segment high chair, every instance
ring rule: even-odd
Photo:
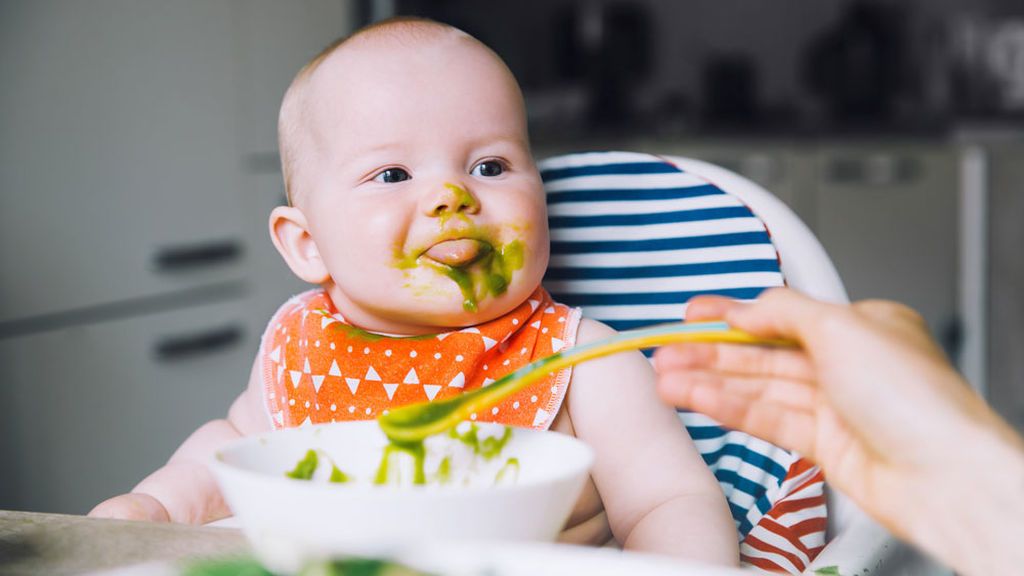
[[[811,231],[785,204],[763,188],[729,170],[695,159],[627,152],[592,152],[552,157],[538,164],[548,193],[551,260],[544,284],[556,300],[582,308],[584,314],[620,330],[683,319],[688,298],[709,292],[749,301],[766,288],[787,285],[822,300],[848,302],[842,282],[826,252]],[[725,492],[739,532],[744,563],[757,569],[795,573],[836,565],[841,574],[871,575],[935,573],[933,565],[889,534],[841,495],[824,487],[808,462],[799,456],[741,432],[726,429],[704,415],[683,411],[679,416]],[[820,505],[825,496],[828,501],[827,522]]]

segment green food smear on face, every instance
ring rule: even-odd
[[[458,284],[463,296],[463,307],[465,311],[476,312],[478,300],[488,296],[499,296],[505,293],[514,273],[523,266],[523,248],[520,240],[515,240],[495,250],[491,250],[477,260],[475,265],[463,268],[441,266],[441,272]]]
[[[409,270],[422,265],[430,268],[452,280],[458,286],[463,297],[463,309],[469,312],[475,312],[479,301],[488,296],[500,296],[506,292],[514,273],[524,266],[524,248],[521,240],[514,240],[503,245],[498,244],[496,233],[472,227],[459,234],[459,238],[473,239],[483,244],[480,255],[473,261],[458,267],[449,266],[429,259],[421,259],[419,254],[404,254],[396,247],[395,256],[395,267],[402,270]]]
[[[838,566],[831,566],[819,568],[814,571],[815,574],[823,576],[841,576],[839,571]]]
[[[514,476],[513,483],[518,480],[519,471],[520,467],[518,458],[513,457],[508,459],[501,469],[496,474],[494,483],[497,484],[501,483],[505,478],[506,474],[512,473]]]
[[[304,457],[298,462],[293,470],[285,473],[287,477],[300,480],[311,480],[318,466],[318,455],[316,450],[311,449],[306,452]],[[337,467],[337,465],[328,457],[332,468],[329,480],[332,483],[347,483],[351,481],[350,477]]]
[[[317,454],[315,450],[310,449],[300,461],[296,465],[294,469],[286,473],[286,477],[302,480],[311,480],[318,464]]]
[[[463,309],[469,312],[477,312],[477,304],[473,280],[469,273],[465,270],[460,268],[445,267],[440,271],[458,285],[463,296]]]
[[[467,191],[462,187],[449,183],[444,183],[445,187],[455,193],[452,203],[455,207],[478,207],[478,201]],[[442,211],[439,215],[439,224],[442,231],[447,223],[453,216],[469,224],[473,223],[459,208]]]

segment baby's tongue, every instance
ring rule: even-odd
[[[459,239],[455,240],[449,240],[440,242],[431,247],[425,254],[430,258],[438,262],[454,267],[464,266],[474,261],[485,251],[486,245],[478,240],[468,239]]]

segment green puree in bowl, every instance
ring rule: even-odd
[[[293,470],[286,472],[286,476],[290,478],[302,480],[311,480],[318,466],[318,451],[310,449],[302,459],[298,462]],[[325,455],[325,457],[330,461],[332,468],[331,474],[329,478],[329,482],[334,483],[346,483],[350,481],[349,476],[339,469],[333,461]]]
[[[405,443],[389,440],[389,444],[384,448],[382,457],[373,480],[375,485],[397,484],[400,479],[392,472],[393,458],[401,454],[406,454],[413,458],[413,485],[424,485],[428,483],[425,467],[425,447],[423,441]],[[461,434],[454,428],[449,430],[448,435],[471,449],[474,455],[488,461],[500,456],[513,435],[512,429],[506,426],[502,435],[480,438],[478,426],[473,422],[467,431]],[[319,464],[319,453],[330,462],[332,469],[329,481],[333,483],[347,483],[352,481],[352,477],[345,473],[324,453],[311,449],[296,464],[292,470],[285,473],[287,477],[299,480],[311,480]],[[447,455],[441,461],[432,477],[438,484],[447,484],[451,479],[451,459]],[[517,458],[509,458],[494,478],[496,483],[505,479],[513,471],[518,478],[519,462]]]

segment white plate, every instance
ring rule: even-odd
[[[661,556],[619,551],[614,549],[573,546],[562,544],[493,544],[441,544],[411,549],[399,554],[394,560],[414,568],[441,576],[569,576],[578,574],[592,576],[749,576],[751,572],[735,568],[725,568],[681,561]],[[94,574],[91,576],[180,576],[181,572],[175,565],[168,563],[149,563]]]

